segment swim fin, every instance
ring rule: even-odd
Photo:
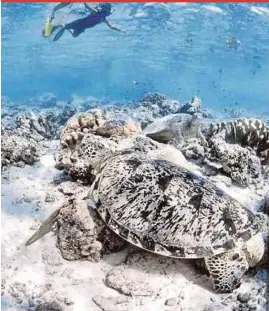
[[[46,23],[44,29],[44,36],[47,37],[48,37],[52,34],[53,28],[54,27],[52,23],[51,24],[51,20],[52,22],[51,17],[48,17],[46,21]]]
[[[63,34],[65,30],[64,26],[63,28],[59,30],[59,31],[55,36],[53,40],[54,41],[56,41],[60,39],[60,38]]]

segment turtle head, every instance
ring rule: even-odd
[[[190,121],[190,123],[194,124],[192,125],[196,124],[200,126],[201,123],[203,119],[203,117],[201,113],[194,113],[191,118]]]
[[[245,244],[243,248],[243,250],[246,256],[246,258],[250,267],[253,267],[257,265],[261,260],[264,254],[265,250],[265,244],[264,239],[262,233],[258,233],[249,239]]]
[[[184,125],[182,129],[182,135],[185,137],[191,136],[195,136],[197,133],[200,127],[201,123],[201,116],[198,114],[193,114],[191,117],[190,115],[187,121]]]

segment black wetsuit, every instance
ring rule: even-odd
[[[88,28],[91,28],[102,22],[104,22],[107,15],[106,16],[105,12],[96,12],[92,13],[88,16],[84,18],[74,21],[65,25],[65,29],[69,30],[73,30],[73,36],[76,37],[78,36]]]

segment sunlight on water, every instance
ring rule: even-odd
[[[108,19],[114,25],[127,31],[126,35],[111,30],[103,24],[88,30],[77,38],[72,38],[68,32],[57,42],[42,38],[41,33],[47,14],[54,4],[11,4],[3,3],[2,8],[2,94],[8,96],[12,100],[24,100],[30,97],[40,96],[44,92],[53,92],[61,99],[69,98],[73,94],[84,96],[90,95],[103,99],[123,101],[137,99],[147,92],[155,91],[165,93],[170,97],[185,100],[194,95],[200,96],[207,107],[217,109],[232,105],[251,110],[255,107],[256,112],[269,114],[269,4],[209,4],[177,3],[173,4],[157,3],[133,3],[113,4],[114,12]],[[72,8],[59,13],[58,18],[68,22],[84,15],[82,4],[73,4]]]

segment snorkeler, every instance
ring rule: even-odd
[[[126,32],[124,31],[112,26],[106,19],[107,16],[111,15],[111,3],[103,3],[99,4],[95,9],[84,2],[85,7],[90,11],[90,14],[84,18],[76,20],[63,26],[61,25],[53,26],[50,29],[51,35],[57,28],[61,28],[52,41],[57,41],[63,34],[65,30],[69,31],[73,37],[76,37],[83,33],[87,28],[91,28],[103,22],[109,27],[114,30],[121,32]],[[50,23],[54,17],[54,13],[60,9],[66,7],[72,3],[61,3],[55,7],[52,12],[50,18],[47,23]],[[46,36],[46,32],[43,32],[43,35]],[[46,31],[46,26],[45,29]]]
[[[42,33],[43,37],[47,37],[51,36],[56,29],[61,28],[64,26],[62,25],[56,25],[56,26],[52,24],[52,20],[53,20],[55,16],[55,12],[65,7],[70,5],[70,7],[71,7],[73,3],[69,2],[65,3],[61,3],[55,6],[52,11],[48,16],[46,21],[44,29],[43,28]]]

